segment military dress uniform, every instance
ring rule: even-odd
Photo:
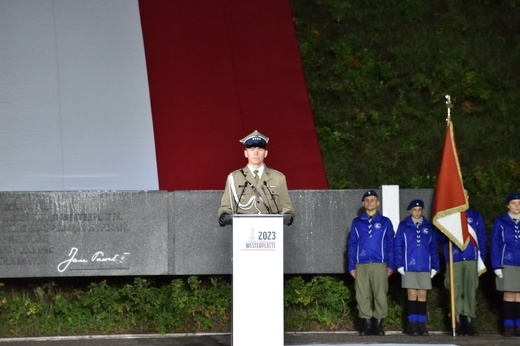
[[[279,171],[269,168],[262,162],[256,170],[250,163],[243,168],[232,172],[228,175],[224,192],[218,212],[219,224],[223,226],[230,223],[230,217],[225,218],[232,214],[284,214],[289,215],[288,220],[283,222],[289,225],[293,222],[295,216],[295,212],[289,195],[285,175]],[[267,150],[268,138],[256,130],[239,141],[244,144],[246,150],[255,148]]]
[[[285,175],[278,171],[264,166],[264,171],[258,182],[255,181],[254,175],[248,166],[229,174],[219,210],[219,216],[224,213],[229,214],[291,214],[294,218],[294,211],[287,187]]]

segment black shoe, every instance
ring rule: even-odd
[[[514,327],[510,326],[512,327],[505,327],[504,330],[503,336],[506,337],[512,337],[514,334]]]
[[[423,336],[428,336],[429,334],[429,333],[426,328],[426,323],[422,322],[419,322],[418,325],[418,335]]]
[[[463,334],[470,336],[479,336],[479,332],[476,330],[472,324],[467,324],[465,328],[465,333]]]
[[[363,325],[360,335],[368,336],[369,335],[373,335],[373,332],[371,319],[366,319],[363,321]]]
[[[417,336],[418,334],[418,322],[414,321],[415,322],[409,322],[407,328],[406,334],[410,335],[411,336]]]
[[[464,331],[462,323],[458,322],[457,321],[455,329],[455,333],[457,336],[461,336],[464,335]]]
[[[472,318],[466,316],[465,320],[464,331],[464,335],[473,336],[477,336],[479,335],[478,331],[474,328],[474,326],[472,322]]]
[[[378,335],[381,336],[385,335],[385,333],[383,329],[383,319],[379,319],[375,321],[376,323],[376,325],[374,329],[374,335]]]
[[[461,336],[464,335],[465,332],[464,327],[464,316],[457,314],[456,317],[456,322],[455,333],[457,336]]]

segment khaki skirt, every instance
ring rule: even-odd
[[[503,274],[503,278],[501,279],[497,277],[495,278],[496,282],[496,288],[498,291],[513,292],[520,292],[520,266],[504,266],[502,269]]]
[[[402,288],[428,290],[432,289],[431,276],[430,272],[405,272],[404,276],[401,275]]]

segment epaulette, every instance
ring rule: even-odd
[[[279,174],[279,175],[283,176],[285,175],[281,172],[275,169],[269,167],[268,169],[270,172],[271,173]]]
[[[240,168],[230,173],[230,175],[231,175],[235,177],[245,177],[249,174],[248,173],[244,168]]]

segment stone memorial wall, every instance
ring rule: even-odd
[[[222,191],[87,191],[83,192],[0,192],[0,278],[80,276],[194,275],[211,275],[232,274],[232,226],[218,227],[217,216]],[[295,224],[284,228],[284,271],[289,274],[337,274],[345,272],[346,241],[351,221],[359,212],[363,190],[297,190],[289,192],[297,213]],[[400,189],[399,207],[401,219],[408,215],[406,207],[411,199],[420,198],[425,201],[425,215],[430,219],[433,189],[413,190]]]

